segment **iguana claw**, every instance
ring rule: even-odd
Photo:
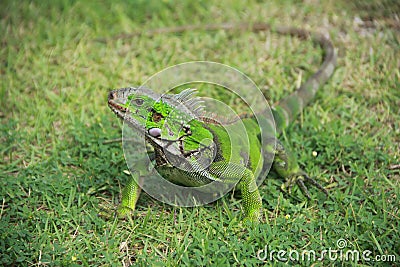
[[[311,196],[305,184],[306,183],[308,183],[314,186],[320,190],[326,195],[328,196],[328,191],[314,179],[310,177],[305,173],[302,171],[299,173],[297,173],[287,180],[282,186],[282,190],[287,191],[290,195],[291,191],[291,187],[292,188],[294,184],[297,184],[301,190],[303,194],[307,197],[307,199],[311,200]]]
[[[129,214],[135,210],[131,208],[125,206],[119,205],[117,209],[116,213],[115,213],[118,218],[123,218],[127,216]]]

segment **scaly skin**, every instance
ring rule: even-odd
[[[148,89],[122,88],[110,92],[108,102],[110,107],[119,117],[124,119],[133,128],[144,133],[147,142],[154,147],[156,161],[155,168],[164,178],[178,184],[189,186],[200,186],[213,181],[222,181],[226,183],[232,183],[237,182],[236,188],[241,191],[245,219],[257,223],[262,217],[262,202],[256,183],[256,179],[260,169],[259,161],[263,158],[260,151],[275,154],[273,167],[279,175],[286,179],[284,187],[290,189],[293,184],[297,184],[309,199],[310,195],[305,185],[305,182],[315,186],[327,194],[326,190],[310,177],[299,167],[295,157],[274,138],[262,146],[261,142],[256,138],[250,140],[250,151],[248,161],[244,159],[240,149],[232,149],[228,136],[223,126],[216,122],[200,118],[194,119],[189,110],[182,110],[182,99],[187,100],[192,93],[190,90],[182,92],[176,96],[170,95],[160,96]],[[336,62],[336,56],[332,43],[326,38],[319,35],[312,35],[303,30],[284,27],[279,27],[274,30],[279,33],[293,35],[304,38],[309,36],[324,49],[325,56],[324,61],[319,70],[297,90],[273,107],[273,113],[278,134],[288,126],[297,114],[311,101],[319,87],[332,75]],[[135,209],[135,205],[140,193],[140,187],[136,184],[141,174],[136,172],[122,194],[122,201],[117,213],[122,216]],[[175,168],[170,159],[164,154],[163,149],[172,149],[171,143],[176,147],[172,154],[177,158],[184,158],[189,162],[190,172]],[[261,132],[254,116],[245,116],[241,120],[250,136],[256,136]],[[254,31],[267,30],[271,28],[266,24],[254,24],[249,28]],[[184,28],[167,29],[163,32],[177,32],[196,28],[189,26]],[[214,25],[210,25],[203,28],[209,30],[222,28]],[[235,25],[227,24],[221,26],[226,29],[234,29]],[[240,29],[250,29],[242,24],[235,26]],[[207,175],[200,171],[201,167],[205,167]],[[198,156],[201,155],[201,161]]]

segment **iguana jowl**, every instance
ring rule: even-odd
[[[242,164],[240,153],[231,153],[229,145],[224,143],[226,139],[226,133],[221,125],[209,119],[192,119],[187,125],[179,120],[191,111],[198,115],[201,107],[192,95],[193,91],[187,90],[175,95],[167,95],[161,96],[147,89],[133,88],[122,88],[109,92],[108,105],[116,114],[137,131],[144,133],[146,141],[155,149],[155,168],[164,178],[173,182],[187,186],[200,186],[215,180],[221,180],[229,183],[237,181],[236,188],[241,191],[243,207],[246,220],[259,221],[262,216],[262,200],[256,185],[256,170],[262,151],[275,153],[273,166],[277,173],[285,179],[288,186],[296,184],[300,187],[305,195],[311,198],[304,183],[310,183],[326,193],[325,189],[301,170],[294,156],[277,141],[272,152],[270,147],[261,147],[261,142],[254,140],[250,145],[249,164]],[[324,49],[324,60],[318,71],[295,91],[275,105],[272,110],[278,134],[293,121],[294,117],[311,101],[319,87],[332,75],[336,64],[336,53],[330,40],[323,35],[313,34],[301,29],[285,27],[275,27],[272,31],[282,34],[288,34],[303,38],[310,38]],[[119,215],[124,215],[135,209],[136,202],[139,196],[140,188],[136,182],[139,174],[135,173],[122,193],[122,200],[118,210]],[[154,31],[154,33],[177,32],[201,28],[206,30],[223,29],[249,29],[253,31],[271,30],[269,24],[257,23],[250,26],[243,24],[208,25],[203,27],[191,26]],[[260,130],[253,116],[244,116],[241,121],[248,132],[252,132],[252,136],[257,136]],[[190,171],[186,171],[175,167],[181,159],[187,159],[181,164],[186,164]],[[205,154],[205,158],[211,158],[210,162],[203,163],[199,161],[199,154]],[[213,140],[213,144],[204,144],[199,140]],[[183,105],[186,109],[178,108]],[[172,138],[166,139],[169,134]]]

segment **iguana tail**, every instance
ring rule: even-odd
[[[272,109],[277,131],[279,133],[288,126],[303,109],[314,97],[319,87],[321,87],[329,78],[333,74],[336,64],[337,56],[333,45],[329,39],[323,35],[312,33],[305,30],[295,28],[283,27],[277,27],[274,31],[283,34],[288,34],[302,38],[311,38],[316,43],[320,45],[324,51],[324,59],[322,64],[316,73],[315,73],[295,91],[293,93],[279,101]]]

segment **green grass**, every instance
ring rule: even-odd
[[[399,22],[395,19],[400,9],[396,1],[326,1],[320,6],[317,1],[222,2],[218,4],[210,1],[182,3],[167,1],[109,1],[99,5],[76,1],[2,1],[0,27],[0,121],[0,266],[65,266],[180,265],[263,265],[256,253],[267,245],[268,250],[311,250],[336,249],[337,239],[344,238],[350,250],[372,250],[371,258],[377,255],[395,255],[397,262],[347,262],[343,260],[315,262],[316,266],[365,265],[396,266],[400,261],[400,178],[398,165],[400,156],[400,81],[399,63],[400,53]],[[238,68],[255,81],[274,102],[294,89],[300,74],[305,79],[318,67],[321,52],[309,42],[271,34],[271,50],[264,50],[265,34],[197,31],[183,34],[168,34],[151,37],[137,36],[127,39],[112,38],[120,34],[177,25],[218,23],[228,21],[266,21],[328,31],[339,50],[338,67],[334,76],[286,133],[283,140],[291,146],[305,170],[329,188],[333,202],[312,188],[315,200],[307,202],[297,189],[292,197],[285,195],[279,190],[282,180],[268,178],[261,187],[266,220],[257,227],[242,227],[240,201],[230,194],[215,203],[195,208],[172,207],[142,195],[132,218],[118,221],[112,215],[119,199],[121,189],[128,179],[122,149],[120,143],[104,144],[104,141],[121,137],[121,124],[107,107],[106,99],[109,89],[133,85],[139,85],[156,72],[178,63],[195,60],[207,60],[219,62]],[[268,260],[266,264],[280,266],[281,262]],[[311,263],[290,261],[291,264],[306,265]],[[108,42],[97,42],[96,38],[108,38]]]

